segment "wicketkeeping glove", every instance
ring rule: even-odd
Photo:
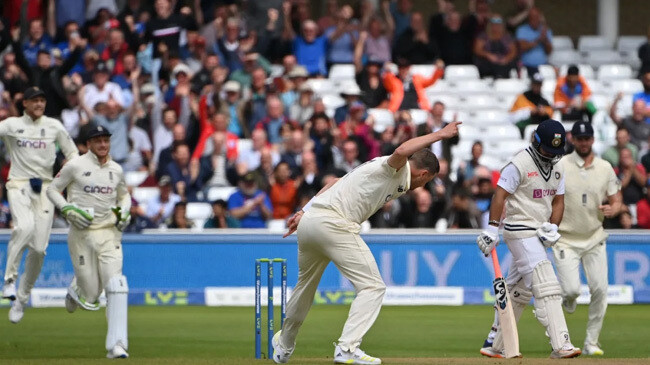
[[[542,226],[537,229],[536,233],[544,247],[548,248],[554,246],[560,238],[562,236],[558,232],[558,227],[556,224],[552,224],[548,222],[544,222]]]
[[[484,254],[487,257],[496,246],[499,242],[499,238],[498,227],[493,226],[489,224],[486,229],[477,237],[477,243],[479,248]]]
[[[120,231],[123,231],[129,224],[131,220],[131,217],[130,212],[127,211],[126,214],[122,214],[122,208],[120,207],[113,207],[111,209],[116,216],[117,220],[115,224],[116,228]]]
[[[69,223],[79,229],[84,229],[88,227],[91,223],[94,217],[87,212],[79,208],[73,204],[69,204],[64,206],[61,210],[62,214]]]

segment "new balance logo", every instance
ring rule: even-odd
[[[24,133],[24,129],[19,129],[18,128],[17,133],[20,134]]]
[[[83,176],[90,176],[91,174],[91,172],[89,171],[85,172],[84,171]]]

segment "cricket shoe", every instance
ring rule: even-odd
[[[77,302],[74,300],[70,294],[66,294],[65,301],[65,307],[67,311],[67,312],[71,313],[75,312],[78,306]]]
[[[485,344],[484,342],[484,347],[480,349],[480,354],[487,357],[492,358],[505,358],[503,351],[500,351],[492,347],[492,343],[490,343],[486,340]]]
[[[567,342],[560,350],[555,350],[551,353],[550,358],[556,359],[567,358],[572,358],[580,356],[582,352],[580,348],[574,347],[571,343]]]
[[[11,309],[9,310],[8,315],[10,322],[16,324],[21,321],[24,315],[24,304],[19,300],[13,300],[12,303]]]
[[[130,357],[129,356],[125,349],[119,344],[117,344],[107,353],[106,357],[110,359],[126,358]]]
[[[575,312],[577,305],[577,301],[576,299],[570,300],[566,298],[564,298],[562,304],[562,306],[567,313],[571,314]]]
[[[594,356],[602,356],[604,355],[604,351],[597,345],[585,344],[584,347],[584,353],[585,355]]]
[[[11,279],[10,279],[4,282],[2,297],[5,298],[15,301],[16,299],[16,288],[15,281]]]
[[[276,363],[287,363],[294,350],[289,351],[285,350],[280,344],[281,330],[276,332],[272,339],[272,344],[274,352],[273,353],[273,361]]]
[[[341,364],[361,364],[365,365],[378,364],[382,364],[381,359],[367,355],[365,352],[358,348],[353,351],[343,351],[340,346],[336,345],[334,356],[334,363]]]

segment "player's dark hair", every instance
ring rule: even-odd
[[[433,175],[437,174],[440,169],[440,165],[438,160],[435,154],[429,149],[425,148],[420,150],[416,152],[410,156],[409,160],[413,162],[415,166],[419,169],[425,169],[429,171]]]

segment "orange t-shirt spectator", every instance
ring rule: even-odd
[[[291,171],[288,163],[284,162],[280,162],[275,168],[274,173],[274,178],[275,182],[271,185],[269,196],[273,207],[273,219],[287,219],[290,215],[294,213],[297,199],[297,190],[295,181],[290,179]]]
[[[398,69],[398,75],[394,75],[392,72],[386,71],[383,76],[383,83],[385,88],[390,95],[390,99],[388,109],[394,112],[399,110],[416,109],[431,110],[425,93],[425,89],[433,84],[444,75],[444,65],[441,60],[436,63],[436,69],[429,79],[419,74],[410,75],[410,64],[408,60],[404,59],[398,59],[397,63]]]

